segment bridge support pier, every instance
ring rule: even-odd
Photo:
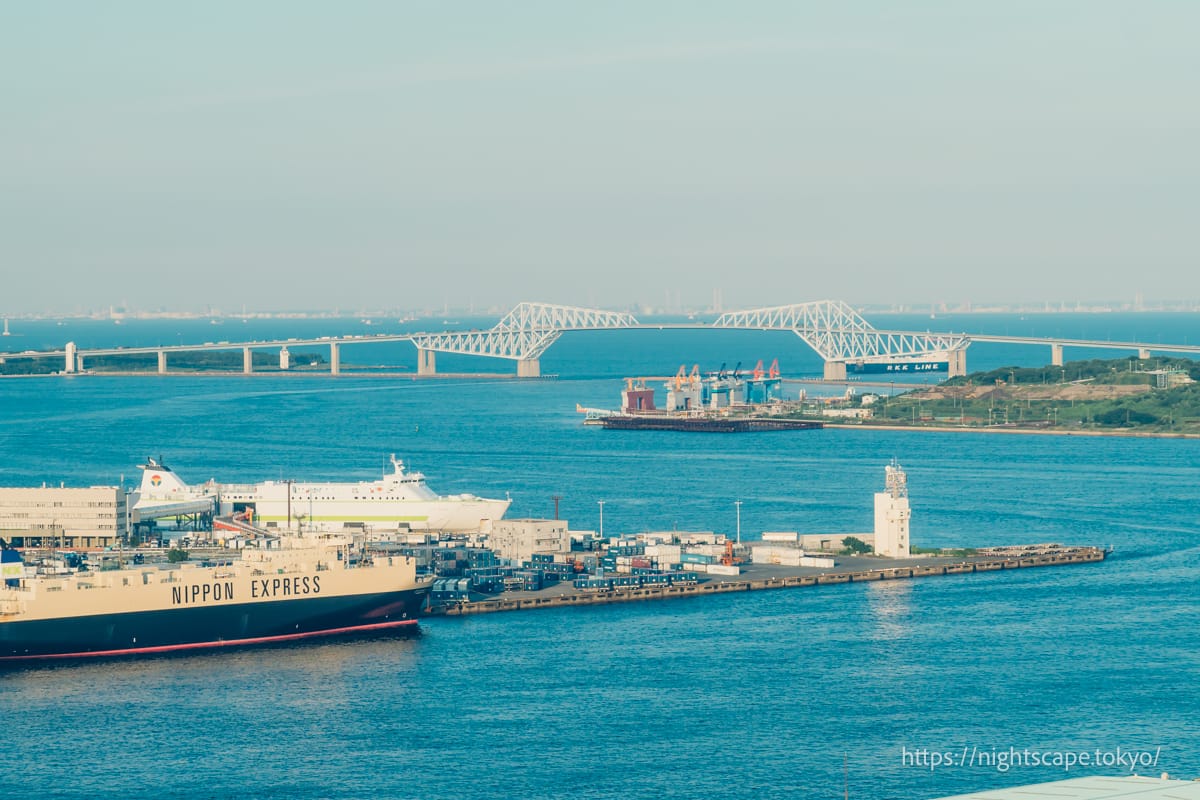
[[[157,353],[157,370],[158,374],[165,374],[167,370],[167,360],[166,351],[160,349]]]
[[[65,347],[65,361],[64,370],[67,374],[76,372],[78,362],[77,357],[77,349],[74,342],[68,342]]]
[[[1051,344],[1051,366],[1063,366],[1063,345],[1059,344]]]
[[[966,375],[966,352],[964,348],[959,350],[953,350],[948,353],[948,372],[947,377],[950,378]]]
[[[418,375],[432,375],[436,374],[436,370],[435,351],[419,348],[417,353],[418,357]]]
[[[1150,350],[1147,348],[1141,348],[1138,352],[1138,359],[1149,359],[1151,356]]]
[[[248,347],[243,347],[243,374],[251,374],[253,370],[252,350]]]
[[[340,348],[338,343],[334,342],[330,342],[330,375],[336,375],[340,374]]]
[[[540,377],[540,361],[537,359],[523,359],[517,361],[517,376],[527,378],[536,377]]]
[[[842,361],[831,361],[825,361],[824,368],[824,380],[829,381],[845,381],[847,378],[847,369],[846,362]]]

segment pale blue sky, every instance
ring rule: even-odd
[[[854,303],[1066,300],[1200,299],[1200,4],[1189,2],[635,2],[45,2],[0,5],[0,313],[104,307],[257,309],[484,306],[534,299],[585,305],[706,304],[718,286],[728,308],[836,297]]]

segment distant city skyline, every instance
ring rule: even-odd
[[[364,318],[382,321],[395,316],[400,323],[432,318],[453,326],[458,318],[475,320],[500,318],[507,314],[514,306],[481,305],[404,308],[375,306],[281,309],[250,308],[236,309],[206,307],[202,309],[142,308],[126,305],[116,305],[103,309],[78,309],[74,311],[38,311],[0,312],[4,321],[20,319],[208,319]],[[1200,302],[1177,301],[1149,303],[1136,299],[1132,302],[1049,302],[996,304],[988,303],[929,303],[893,304],[850,303],[858,312],[870,314],[932,315],[1012,314],[1137,313],[1200,313]],[[644,304],[629,304],[621,306],[596,306],[602,309],[628,311],[643,317],[714,317],[723,312],[790,304],[774,302],[770,304],[736,306]],[[530,302],[545,302],[537,298],[530,298]]]
[[[109,307],[194,313],[393,309],[507,309],[522,299],[603,308],[736,309],[832,298],[872,307],[1200,307],[1195,220],[1200,218],[1200,157],[1196,152],[1199,5],[1084,1],[966,5],[942,3],[828,5],[802,2],[548,4],[355,2],[344,5],[214,1],[196,7],[120,0],[102,5],[11,4],[0,10],[3,86],[0,315],[101,313]]]

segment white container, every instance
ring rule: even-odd
[[[800,566],[803,553],[797,548],[778,545],[759,545],[752,548],[751,553],[751,562],[758,564],[772,564],[790,566]]]
[[[650,558],[655,558],[668,561],[678,562],[680,556],[682,551],[681,547],[677,545],[653,545],[645,547],[645,555]]]

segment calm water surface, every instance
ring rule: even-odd
[[[727,436],[601,431],[582,427],[574,404],[615,406],[621,372],[609,350],[579,343],[557,371],[589,377],[530,383],[301,377],[123,379],[90,377],[0,380],[0,485],[130,483],[143,457],[162,454],[184,479],[370,478],[393,451],[427,473],[435,490],[513,496],[512,516],[549,516],[556,493],[573,528],[594,529],[603,499],[605,532],[679,529],[733,531],[738,498],[745,536],[771,530],[857,532],[872,526],[871,499],[892,456],[906,465],[912,494],[914,540],[923,545],[972,545],[1055,541],[1114,545],[1115,555],[1104,565],[705,598],[666,603],[428,620],[418,638],[347,642],[0,673],[0,718],[10,734],[0,756],[0,776],[8,797],[395,797],[399,798],[632,797],[841,798],[845,768],[851,797],[919,798],[1121,769],[943,767],[934,771],[904,764],[903,750],[1158,750],[1157,771],[1200,778],[1200,514],[1197,510],[1200,442],[831,430]],[[631,356],[673,373],[678,361],[721,360],[746,342],[734,337],[680,355],[648,345]],[[752,341],[745,358],[772,356]]]

